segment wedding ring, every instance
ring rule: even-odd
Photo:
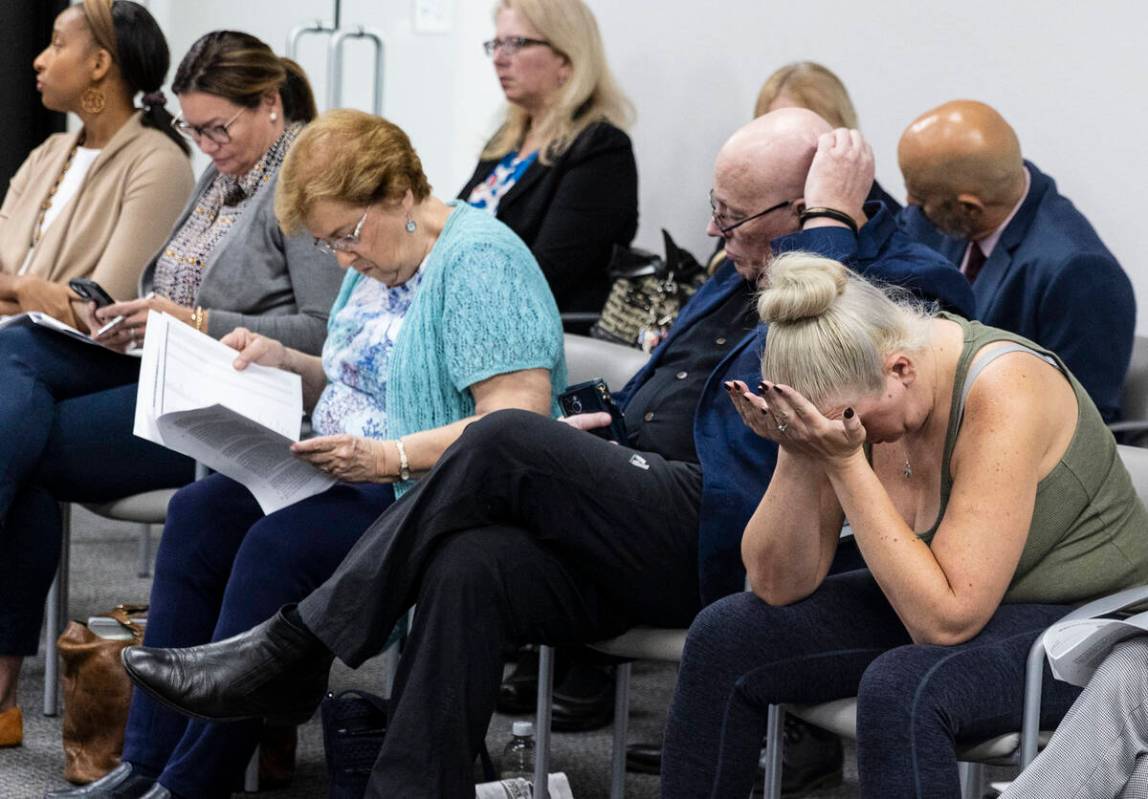
[[[777,425],[778,432],[785,433],[788,427],[788,424],[784,422],[779,422]]]

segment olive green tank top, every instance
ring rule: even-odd
[[[942,465],[940,507],[936,524],[920,536],[926,543],[930,542],[945,512],[952,488],[950,461],[961,424],[965,399],[973,381],[986,364],[983,359],[970,376],[970,366],[976,354],[986,345],[1000,341],[1014,342],[1057,366],[1073,386],[1079,410],[1075,432],[1063,457],[1038,484],[1032,521],[1017,569],[1002,601],[1012,603],[1078,603],[1148,581],[1148,512],[1135,493],[1131,480],[1117,452],[1115,441],[1089,396],[1058,356],[1015,334],[943,313],[942,317],[961,324],[965,341],[956,371]]]

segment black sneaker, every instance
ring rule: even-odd
[[[782,758],[782,796],[789,797],[800,796],[810,791],[840,785],[843,779],[843,749],[840,739],[832,733],[807,723],[788,713],[784,723]]]

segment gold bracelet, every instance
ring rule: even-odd
[[[191,320],[195,330],[202,333],[205,332],[207,311],[200,306],[195,306],[191,314]]]

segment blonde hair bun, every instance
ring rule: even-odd
[[[759,296],[758,311],[763,322],[770,323],[792,323],[820,317],[827,313],[844,291],[848,283],[848,270],[837,261],[806,252],[792,252],[776,257],[768,266],[768,286]]]

